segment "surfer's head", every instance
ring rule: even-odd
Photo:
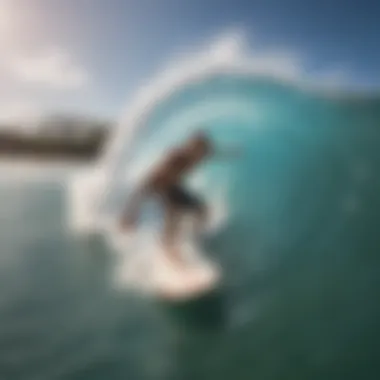
[[[203,132],[196,132],[195,134],[191,136],[187,144],[187,146],[192,153],[197,157],[202,157],[206,156],[210,154],[212,149],[212,145],[210,140],[208,136]]]

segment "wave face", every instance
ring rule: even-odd
[[[337,175],[341,177],[342,127],[348,120],[340,110],[339,103],[299,88],[270,79],[247,75],[227,74],[210,75],[199,81],[185,84],[153,106],[140,125],[140,130],[133,142],[133,148],[121,152],[115,160],[117,169],[108,188],[107,207],[118,211],[130,184],[147,169],[170,147],[182,141],[196,130],[203,129],[209,133],[218,148],[237,146],[242,148],[242,155],[239,159],[209,161],[189,178],[189,185],[197,189],[203,197],[210,201],[218,199],[229,212],[228,224],[232,229],[236,224],[250,226],[255,233],[255,246],[259,235],[260,245],[275,248],[292,246],[300,237],[310,235],[319,224],[325,225],[334,211],[334,205],[346,190],[344,181],[337,187]],[[325,206],[328,198],[331,205]]]
[[[204,198],[212,210],[213,234],[210,240],[210,250],[220,253],[221,257],[228,258],[240,252],[254,261],[245,268],[260,268],[276,263],[289,253],[312,249],[329,244],[350,218],[360,210],[364,187],[373,177],[373,168],[378,159],[376,121],[379,117],[378,106],[368,101],[340,97],[314,90],[310,86],[256,73],[242,65],[238,64],[212,65],[195,64],[177,70],[177,77],[164,76],[145,88],[132,104],[97,168],[96,175],[100,174],[98,182],[79,183],[82,193],[77,204],[84,209],[87,201],[90,205],[81,214],[87,214],[87,219],[106,226],[106,233],[113,240],[121,238],[112,226],[118,219],[131,190],[135,188],[154,163],[171,147],[183,141],[193,132],[202,129],[209,133],[217,148],[241,147],[242,157],[229,160],[210,160],[188,178],[188,185]],[[160,86],[165,90],[156,91]]]

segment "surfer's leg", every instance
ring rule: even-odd
[[[194,214],[195,218],[194,222],[195,234],[197,235],[202,232],[205,228],[208,220],[208,209],[205,203],[201,199],[197,198],[195,198],[195,202],[194,202],[192,210]]]
[[[205,202],[199,197],[188,190],[181,186],[176,186],[171,189],[169,196],[169,200],[171,205],[181,213],[186,212],[192,214],[195,218],[194,222],[195,224],[195,233],[198,234],[204,229],[208,218],[208,210]]]
[[[171,260],[177,263],[180,261],[180,249],[179,245],[180,221],[181,214],[177,207],[170,204],[166,204],[165,215],[165,219],[163,235],[163,242],[165,249]]]

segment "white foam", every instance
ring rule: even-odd
[[[137,289],[148,294],[156,294],[178,298],[190,296],[199,292],[205,291],[216,284],[220,275],[220,270],[216,265],[207,260],[200,250],[193,244],[186,240],[180,245],[184,267],[178,267],[172,264],[168,258],[162,246],[158,237],[152,230],[147,229],[141,231],[135,236],[114,235],[113,245],[119,253],[115,264],[114,281],[115,286],[120,289],[131,288]]]
[[[69,182],[69,190],[67,194],[68,198],[68,206],[69,213],[68,218],[69,226],[73,232],[85,235],[97,232],[101,229],[102,221],[104,224],[104,219],[97,214],[97,210],[100,195],[98,191],[102,186],[104,178],[93,171],[85,174],[84,173],[74,174]]]

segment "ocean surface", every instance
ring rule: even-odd
[[[221,75],[184,86],[156,105],[144,119],[144,131],[133,144],[137,163],[178,141],[202,125],[216,141],[218,147],[239,146],[243,152],[239,158],[211,162],[200,169],[188,183],[216,209],[223,207],[223,223],[202,241],[205,252],[223,267],[223,282],[217,293],[185,303],[169,303],[144,295],[137,290],[114,286],[115,257],[104,236],[75,234],[69,227],[70,202],[66,193],[70,190],[68,174],[14,178],[3,173],[0,187],[0,379],[40,380],[69,379],[86,380],[113,379],[302,380],[374,380],[379,378],[380,336],[380,178],[378,171],[380,160],[380,102],[372,99],[333,97],[266,79]],[[123,150],[115,156],[106,204],[121,205],[125,182],[117,181],[131,161]]]

